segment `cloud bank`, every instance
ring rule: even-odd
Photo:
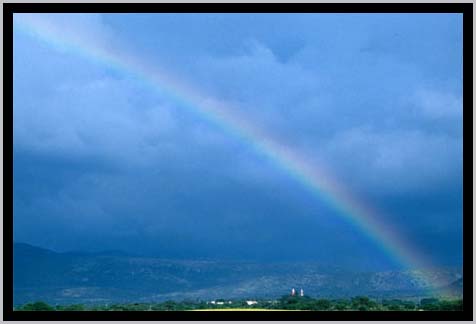
[[[240,115],[312,161],[322,163],[339,181],[365,201],[382,211],[381,215],[414,244],[426,251],[440,251],[433,256],[436,262],[451,264],[461,262],[462,125],[461,16],[452,15],[288,15],[53,15],[35,17],[64,30],[65,36],[91,39],[102,47],[123,51],[167,70],[210,97],[230,104]],[[350,265],[361,259],[361,266],[378,266],[392,262],[371,242],[282,171],[239,140],[188,111],[159,92],[151,92],[134,77],[90,61],[70,50],[54,47],[15,27],[14,59],[14,177],[15,239],[61,250],[122,248],[133,252],[178,257],[205,257],[310,259]],[[21,15],[15,15],[15,24],[21,25]]]

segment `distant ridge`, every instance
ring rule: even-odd
[[[48,255],[56,254],[58,253],[48,249],[47,249],[35,246],[25,243],[14,242],[13,247],[14,255],[20,253],[23,255],[29,255],[33,256]]]
[[[276,298],[289,293],[292,287],[303,288],[307,295],[315,297],[334,298],[344,298],[362,295],[378,298],[417,298],[429,296],[423,281],[416,281],[410,271],[356,272],[307,262],[291,263],[269,263],[193,260],[167,260],[158,258],[131,256],[119,251],[108,251],[97,253],[72,252],[60,253],[22,243],[14,243],[14,304],[20,304],[37,300],[42,300],[53,304],[128,302],[145,302],[170,300],[232,298]],[[457,295],[462,294],[462,274],[459,268],[441,268],[430,270],[430,274],[435,275]]]
[[[103,250],[105,251],[93,252],[75,251],[71,251],[63,252],[62,254],[72,255],[81,256],[120,256],[124,257],[131,256],[135,256],[135,255],[119,250]]]
[[[29,253],[33,255],[49,255],[54,254],[82,256],[136,256],[136,255],[119,250],[107,250],[95,252],[82,251],[78,251],[72,250],[74,251],[59,252],[25,243],[19,242],[14,242],[13,248],[15,254],[15,251],[25,254]]]

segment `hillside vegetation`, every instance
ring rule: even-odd
[[[248,298],[273,300],[290,292],[291,288],[304,289],[306,296],[329,299],[350,298],[361,295],[376,299],[404,299],[417,301],[422,298],[435,297],[452,299],[461,297],[462,285],[462,275],[458,268],[441,268],[429,270],[371,272],[354,272],[334,267],[326,267],[316,263],[274,263],[232,262],[205,260],[167,260],[158,258],[130,256],[117,252],[108,252],[92,254],[80,253],[59,253],[23,244],[14,244],[14,305],[20,305],[41,300],[53,305],[84,304],[99,304],[158,303],[170,300],[212,300],[222,298],[236,300]],[[445,296],[433,291],[419,277],[431,277],[433,282],[440,282],[444,287]]]

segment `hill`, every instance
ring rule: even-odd
[[[14,304],[21,304],[32,301],[42,300],[52,304],[128,302],[158,302],[166,300],[200,299],[205,300],[221,298],[275,298],[288,293],[291,287],[304,288],[306,294],[315,297],[340,298],[364,295],[380,298],[410,298],[428,296],[429,292],[423,280],[417,280],[414,271],[421,273],[425,270],[376,272],[359,273],[337,268],[327,267],[314,263],[278,263],[228,262],[205,260],[170,260],[158,258],[133,256],[117,251],[109,251],[98,253],[60,253],[20,243],[14,243]],[[447,290],[449,286],[455,295],[461,295],[462,274],[458,269],[448,268],[441,268],[426,271],[426,275],[437,277]]]

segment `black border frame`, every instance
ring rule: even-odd
[[[3,320],[10,320],[236,320],[418,320],[473,320],[473,232],[472,207],[473,149],[472,124],[473,86],[473,3],[273,3],[112,3],[3,3],[3,69],[4,95],[3,99],[4,111],[3,129],[4,143],[3,187],[4,191],[3,222]],[[466,179],[463,183],[463,270],[466,275],[463,282],[463,311],[447,312],[443,311],[407,312],[390,311],[378,312],[325,312],[194,312],[166,311],[142,312],[125,311],[97,312],[87,311],[25,312],[13,311],[13,13],[37,13],[81,12],[88,13],[140,13],[144,12],[205,13],[332,13],[463,13],[463,19],[463,150],[463,169],[466,174]]]

